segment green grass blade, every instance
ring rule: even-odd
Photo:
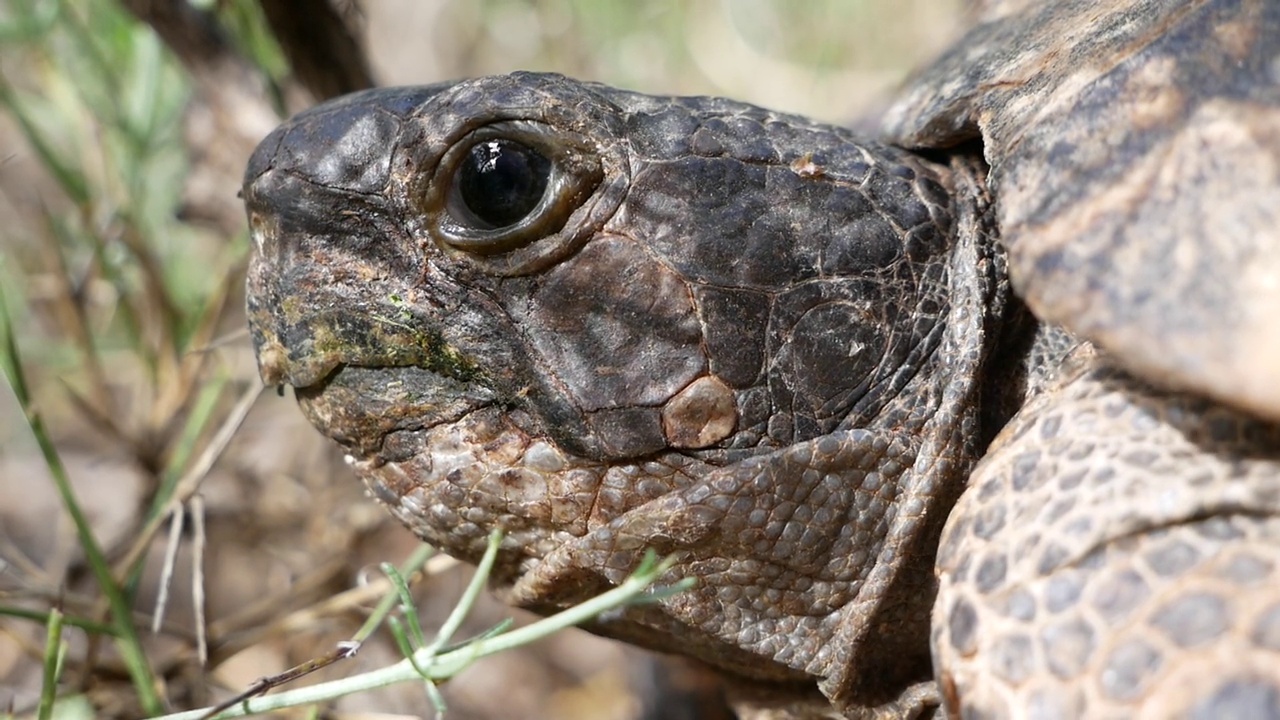
[[[133,683],[142,707],[150,714],[160,713],[163,707],[157,691],[157,687],[131,616],[130,608],[121,589],[112,575],[110,567],[79,503],[64,466],[39,413],[33,409],[28,388],[4,295],[0,291],[0,345],[5,349],[4,373],[24,413],[27,424],[40,449],[64,506],[73,521],[78,540],[97,581],[108,602],[116,635],[116,644]]]
[[[65,647],[62,637],[63,613],[56,607],[47,612],[47,626],[45,652],[43,663],[42,686],[37,715],[40,720],[48,720],[52,719],[57,690],[57,684],[65,651]]]

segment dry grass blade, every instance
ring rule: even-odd
[[[205,506],[201,497],[197,495],[191,499],[191,509],[193,520],[192,592],[196,635],[197,657],[202,666],[207,665],[208,657],[208,646],[205,611],[206,606],[205,599],[204,557],[207,540],[205,526]]]
[[[151,629],[152,634],[157,633],[163,622],[165,611],[167,606],[173,571],[177,562],[177,555],[186,513],[179,509],[171,512],[169,529],[162,566],[162,571],[156,603],[156,608],[152,618]]]

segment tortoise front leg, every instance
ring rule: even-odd
[[[940,591],[933,618],[933,655],[949,714],[961,717],[1111,717],[1280,718],[1280,430],[1203,400],[1155,391],[1117,371],[1089,360],[1056,388],[1027,406],[993,444],[945,528],[938,560]]]

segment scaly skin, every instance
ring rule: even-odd
[[[1155,713],[1280,699],[1280,681],[1263,670],[1276,645],[1266,608],[1280,596],[1274,585],[1250,585],[1249,610],[1201,598],[1220,570],[1273,567],[1276,428],[1222,412],[1207,401],[1149,391],[1083,350],[1054,385],[1064,334],[1036,328],[1009,297],[979,163],[960,155],[944,166],[814,122],[720,99],[651,97],[545,75],[518,74],[453,84],[367,92],[303,113],[265,140],[249,165],[244,193],[256,248],[249,279],[250,322],[265,382],[292,384],[311,422],[347,449],[370,491],[420,537],[459,557],[475,560],[492,526],[507,531],[495,579],[510,602],[545,614],[595,595],[626,577],[647,547],[679,560],[669,578],[697,577],[691,591],[600,619],[592,630],[709,663],[742,683],[744,706],[757,717],[919,717],[934,713],[941,694],[953,714],[1035,715],[1042,710]],[[500,138],[535,149],[555,167],[543,201],[509,226],[488,229],[456,188],[468,150]],[[1141,578],[1154,591],[1136,629],[1093,614],[1147,546],[1158,553],[1200,537],[1196,557],[1223,559]],[[1227,682],[1194,690],[1182,670],[1148,674],[1123,698],[1116,685],[1145,666],[1111,647],[1157,634],[1160,667],[1190,669],[1208,647]],[[1230,441],[1177,444],[1183,421],[1236,432]],[[1177,449],[1161,487],[1133,469]],[[994,445],[971,480],[969,473],[1000,425],[1046,383]],[[1106,447],[1089,486],[1071,465]],[[1246,456],[1248,473],[1210,471],[1215,482],[1201,483],[1196,468],[1236,468]],[[1029,595],[1030,616],[1007,604]]]
[[[993,443],[946,528],[938,558],[941,588],[933,619],[935,656],[950,709],[965,717],[1272,718],[1280,716],[1280,429],[1200,399],[1157,391],[1081,351],[1062,374],[1061,386],[1032,401]]]

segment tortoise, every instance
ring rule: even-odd
[[[626,578],[648,547],[678,560],[668,577],[696,577],[692,590],[597,619],[592,631],[707,662],[733,681],[743,717],[1111,716],[1280,717],[1280,3],[1257,0],[1067,0],[1053,3],[987,2],[976,26],[907,87],[883,119],[880,138],[720,98],[649,96],[553,75],[525,73],[355,94],[300,113],[264,140],[248,165],[243,192],[255,249],[248,277],[248,316],[264,383],[293,386],[304,414],[343,449],[372,494],[422,539],[474,562],[494,526],[506,531],[493,582],[509,602],[547,614],[601,592]]]

